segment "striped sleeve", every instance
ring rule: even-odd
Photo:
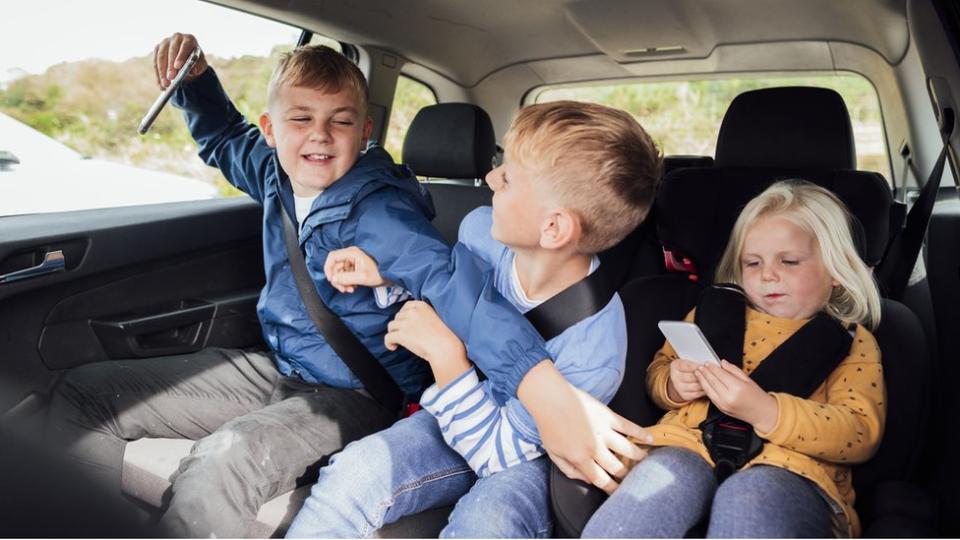
[[[486,477],[514,465],[534,459],[543,454],[542,448],[526,439],[512,424],[508,417],[506,408],[499,406],[493,397],[489,383],[480,381],[475,369],[471,369],[441,389],[434,385],[426,390],[421,399],[421,405],[437,419],[443,436],[448,445],[461,455],[479,477]]]

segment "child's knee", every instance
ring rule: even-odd
[[[761,508],[769,505],[769,500],[774,491],[782,489],[783,471],[769,466],[756,466],[738,472],[732,475],[722,484],[718,488],[713,504],[712,511],[727,514],[735,514],[742,509],[752,509]]]

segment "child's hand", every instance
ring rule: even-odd
[[[177,74],[179,70],[186,62],[195,47],[199,47],[194,35],[175,33],[162,41],[154,48],[154,64],[156,80],[161,89],[166,89]],[[200,57],[183,81],[186,82],[195,79],[207,69],[208,65],[205,56],[201,53]]]
[[[739,368],[723,359],[719,366],[711,363],[698,367],[695,374],[707,396],[723,413],[751,424],[758,431],[767,433],[776,426],[779,410],[776,398],[766,392]]]
[[[677,403],[684,403],[697,399],[706,395],[706,394],[696,375],[696,371],[700,364],[685,359],[677,358],[672,361],[670,365],[670,373],[667,386],[668,394],[671,400]]]
[[[624,477],[630,469],[616,455],[635,462],[643,459],[648,452],[631,442],[629,436],[648,445],[654,440],[644,429],[614,412],[594,398],[566,381],[551,361],[545,360],[533,367],[524,378],[518,390],[518,397],[534,418],[545,449],[551,459],[566,476],[588,482],[610,494],[619,486],[618,481]]]
[[[384,341],[387,348],[392,351],[401,346],[430,363],[438,386],[442,387],[470,368],[463,343],[443,322],[428,303],[420,301],[407,301],[388,326]]]
[[[329,283],[342,293],[353,293],[356,285],[375,287],[388,284],[380,275],[375,261],[364,252],[355,246],[331,251],[326,258],[324,265],[324,273]]]

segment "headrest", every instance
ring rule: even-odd
[[[464,103],[443,103],[422,108],[417,114],[410,126],[405,138],[402,151],[402,161],[420,176],[455,179],[469,179],[484,178],[492,168],[496,147],[492,123],[487,113],[476,105]]]
[[[668,155],[663,157],[663,176],[672,171],[681,168],[702,167],[709,167],[714,165],[714,159],[709,156],[681,155]]]
[[[719,133],[716,152],[716,165],[724,167],[768,167],[826,169],[856,169],[856,156],[851,124],[845,104],[838,93],[829,89],[806,87],[784,87],[750,91],[739,95],[732,102],[724,117]]]
[[[753,198],[775,182],[782,179],[801,178],[830,190],[844,203],[859,223],[854,224],[853,238],[862,242],[861,256],[868,265],[874,266],[882,259],[889,235],[889,213],[892,199],[888,185],[881,175],[875,173],[852,171],[832,171],[772,174],[769,169],[733,168],[681,169],[672,173],[661,182],[656,199],[657,231],[664,248],[692,261],[705,284],[712,282],[717,264],[725,248],[734,224],[744,206]]]

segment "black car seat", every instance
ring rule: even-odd
[[[630,282],[619,292],[627,309],[628,355],[625,378],[610,407],[640,425],[653,425],[662,415],[645,394],[646,367],[664,341],[655,324],[662,319],[681,319],[695,303],[702,287],[710,283],[734,222],[744,204],[772,183],[784,178],[803,178],[832,190],[846,204],[862,226],[865,243],[862,250],[865,261],[874,266],[882,256],[889,234],[890,190],[880,174],[855,171],[852,134],[846,109],[836,92],[812,88],[779,88],[748,92],[735,99],[723,121],[718,142],[715,167],[676,170],[665,177],[658,193],[656,205],[658,234],[665,248],[691,260],[697,273],[649,277]],[[933,533],[929,499],[916,485],[926,432],[931,379],[931,364],[923,331],[916,316],[900,303],[884,299],[881,324],[875,333],[882,351],[887,394],[887,424],[878,452],[869,462],[854,467],[853,475],[858,508],[867,536],[910,534],[919,537]],[[550,484],[558,536],[578,536],[590,515],[606,497],[598,489],[567,479],[554,467]]]
[[[492,123],[486,111],[476,105],[465,103],[443,103],[422,108],[411,123],[403,143],[402,161],[422,178],[433,199],[437,214],[432,223],[450,244],[456,243],[461,219],[474,208],[491,204],[492,192],[483,180],[494,165],[496,146]]]

